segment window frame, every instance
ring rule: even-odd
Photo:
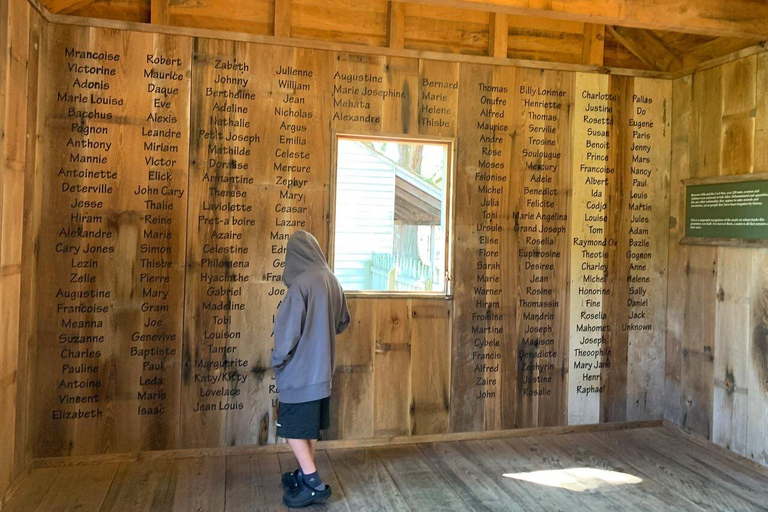
[[[452,299],[453,254],[454,198],[454,184],[456,153],[456,138],[447,137],[394,134],[367,134],[340,132],[333,132],[332,136],[329,215],[328,220],[328,262],[331,269],[335,273],[335,254],[336,212],[337,206],[336,197],[338,174],[338,147],[340,139],[347,140],[389,142],[401,144],[430,144],[446,146],[446,170],[444,194],[445,236],[444,266],[445,270],[444,283],[444,291],[393,291],[359,290],[345,291],[346,297],[355,298],[367,297],[377,298]]]

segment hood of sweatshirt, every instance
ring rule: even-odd
[[[283,273],[283,281],[286,287],[290,287],[295,281],[297,277],[307,270],[311,269],[322,268],[330,270],[326,261],[325,257],[319,244],[315,237],[308,232],[301,230],[297,230],[290,237],[287,243],[285,266]]]

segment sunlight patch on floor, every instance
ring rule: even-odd
[[[578,492],[589,491],[611,486],[635,484],[641,483],[642,479],[630,474],[594,468],[570,468],[555,470],[544,470],[521,473],[509,473],[503,475],[504,477],[538,484],[546,486],[560,488]]]

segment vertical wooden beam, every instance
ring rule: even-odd
[[[583,50],[582,63],[588,65],[603,66],[604,62],[604,47],[605,25],[589,23],[585,23],[583,34]]]
[[[404,48],[405,14],[405,5],[403,2],[395,1],[390,1],[388,9],[388,46],[391,48],[396,48],[400,49]]]
[[[275,0],[274,7],[274,35],[277,37],[291,37],[292,9],[291,0]]]
[[[489,56],[507,58],[508,40],[508,22],[506,14],[498,13],[491,13],[490,19],[489,42],[489,47],[488,52]]]
[[[170,0],[151,0],[151,9],[150,20],[152,24],[170,25],[170,11],[169,13]]]

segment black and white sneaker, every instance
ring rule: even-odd
[[[292,472],[287,472],[282,474],[282,484],[286,491],[294,492],[299,488],[300,468]]]
[[[290,508],[302,508],[315,503],[320,503],[331,497],[331,486],[325,485],[325,489],[319,490],[313,488],[302,482],[298,489],[294,491],[286,491],[283,497],[283,501],[286,506]]]

